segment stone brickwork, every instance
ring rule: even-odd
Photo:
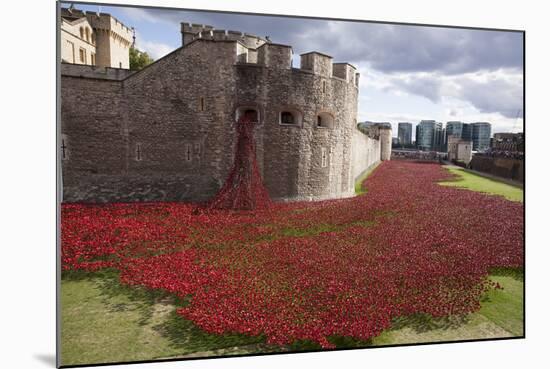
[[[216,40],[216,30],[206,28],[212,38],[189,35],[191,27],[206,30],[202,25],[182,25],[183,46],[140,71],[124,76],[99,69],[84,71],[62,66],[61,93],[62,158],[63,201],[103,202],[124,201],[203,201],[212,197],[224,182],[231,167],[236,139],[235,122],[246,111],[255,110],[257,117],[255,136],[258,162],[265,186],[273,199],[282,201],[297,200],[315,200],[354,196],[354,179],[382,157],[381,141],[368,137],[356,129],[358,77],[354,67],[348,64],[332,66],[331,57],[318,53],[302,54],[302,68],[293,68],[291,64],[292,50],[290,46],[263,42],[258,48],[247,47],[260,39],[249,35],[224,32],[225,39]],[[245,48],[254,56],[254,62],[241,56]]]
[[[133,41],[133,30],[109,14],[105,13],[87,12],[71,8],[61,8],[60,28],[61,32],[61,57],[63,62],[76,64],[93,65],[104,67],[129,69],[129,51]]]
[[[469,165],[471,169],[500,177],[514,180],[522,182],[524,181],[524,160],[508,158],[493,157],[480,155],[474,155]]]
[[[381,141],[378,139],[371,138],[357,130],[353,133],[352,142],[352,172],[354,176],[354,181],[356,180],[374,165],[381,161]]]

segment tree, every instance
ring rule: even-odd
[[[129,54],[130,70],[136,70],[134,71],[140,70],[154,61],[146,52],[141,51],[134,47],[131,47],[130,50]]]

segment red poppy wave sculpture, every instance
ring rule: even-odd
[[[390,161],[383,162],[365,182],[368,192],[355,198],[311,203],[264,204],[255,210],[220,210],[216,208],[250,208],[254,198],[264,201],[266,197],[249,195],[265,191],[253,174],[251,183],[236,171],[208,210],[196,213],[194,205],[182,203],[146,203],[97,205],[67,204],[62,205],[62,266],[64,270],[115,268],[120,271],[120,281],[125,284],[163,290],[190,301],[185,307],[178,309],[178,314],[210,333],[238,332],[249,335],[265,335],[269,343],[285,345],[298,340],[312,340],[327,348],[334,347],[330,337],[345,336],[366,340],[389,328],[394,318],[417,313],[429,314],[435,317],[474,312],[480,308],[480,300],[487,289],[497,287],[489,281],[488,274],[493,267],[523,267],[524,216],[522,204],[499,197],[438,185],[438,181],[452,178],[440,165]],[[252,136],[247,136],[236,151],[253,152]],[[245,159],[233,169],[250,168],[256,173],[254,160]],[[237,183],[250,185],[245,192]],[[247,133],[251,127],[241,126]]]

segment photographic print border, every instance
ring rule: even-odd
[[[300,19],[339,21],[364,23],[460,29],[522,33],[523,38],[523,130],[525,137],[527,133],[526,126],[526,31],[515,29],[475,27],[452,25],[385,21],[293,15],[246,12],[240,12],[173,7],[95,2],[76,2],[56,1],[55,9],[56,15],[56,153],[56,238],[57,242],[56,247],[56,356],[57,366],[62,368],[83,367],[94,367],[99,366],[183,361],[256,356],[281,355],[300,353],[316,353],[330,351],[341,351],[432,345],[455,343],[494,341],[520,339],[526,338],[526,283],[527,279],[526,258],[526,189],[524,185],[523,198],[524,235],[523,248],[524,262],[523,269],[524,273],[523,294],[523,335],[514,337],[467,339],[456,341],[440,341],[416,343],[394,344],[366,347],[309,350],[280,353],[257,353],[211,356],[188,358],[173,358],[100,363],[71,365],[61,365],[61,305],[60,300],[61,266],[61,242],[60,235],[61,219],[62,187],[61,154],[59,145],[61,134],[61,78],[60,67],[61,63],[60,36],[60,9],[63,4],[97,5],[115,7],[130,7],[139,8],[212,13],[292,18]],[[524,184],[527,180],[527,167],[524,166]]]

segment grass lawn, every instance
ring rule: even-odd
[[[517,277],[502,275],[492,275],[491,280],[498,282],[503,289],[489,291],[482,301],[482,308],[477,312],[464,317],[453,317],[442,319],[435,319],[423,316],[408,317],[396,320],[393,328],[384,332],[372,340],[372,344],[376,346],[441,341],[450,341],[523,336],[523,281]]]
[[[237,222],[225,224],[222,234],[216,233],[213,227],[194,223],[189,209],[176,206],[139,212],[134,209],[114,207],[111,211],[117,221],[111,235],[108,225],[98,222],[99,226],[80,235],[80,214],[87,214],[91,209],[70,208],[76,215],[64,224],[86,244],[95,233],[116,238],[121,229],[129,232],[127,237],[134,237],[139,226],[157,225],[158,218],[164,227],[151,228],[161,234],[168,232],[177,241],[167,238],[169,245],[193,246],[221,266],[225,265],[227,256],[231,266],[242,260],[238,267],[244,271],[265,270],[272,273],[258,275],[269,285],[273,280],[273,297],[303,274],[322,269],[321,275],[312,274],[310,279],[319,282],[319,291],[328,290],[331,273],[341,273],[338,281],[371,281],[362,279],[383,263],[368,263],[377,252],[394,251],[391,262],[406,269],[411,259],[403,259],[401,252],[407,250],[408,244],[389,247],[401,239],[401,227],[414,239],[419,223],[427,231],[442,224],[431,219],[446,219],[447,207],[428,207],[433,217],[412,217],[414,207],[427,204],[417,195],[424,191],[459,208],[479,210],[489,228],[501,231],[502,225],[498,217],[487,216],[486,208],[477,204],[496,203],[519,217],[524,205],[460,190],[449,200],[448,191],[435,183],[442,179],[440,166],[431,164],[412,174],[413,164],[404,163],[386,164],[377,167],[378,174],[368,179],[369,193],[364,196],[324,206],[298,206],[282,218],[236,218]],[[301,340],[285,346],[267,345],[268,330],[254,330],[266,335],[252,337],[241,334],[210,335],[175,311],[186,305],[191,299],[180,300],[154,286],[155,290],[120,285],[118,269],[105,269],[95,272],[78,271],[76,266],[73,271],[64,271],[61,281],[61,365],[71,365],[174,358],[220,356],[255,353],[320,350],[322,342]],[[473,314],[436,319],[422,314],[394,318],[391,328],[366,341],[345,337],[325,336],[337,348],[363,347],[441,341],[454,341],[522,336],[524,331],[523,312],[523,273],[515,269],[491,270],[490,278],[504,288],[489,291],[481,301],[481,309]],[[521,189],[466,172],[459,168],[446,167],[459,178],[442,184],[503,196],[521,202],[523,193]],[[119,251],[123,257],[128,250],[145,261],[139,268],[163,268],[159,260],[169,260],[170,252],[181,257],[186,255],[165,247],[165,239],[149,240],[145,251],[162,251],[161,258],[145,256],[138,239]],[[213,310],[216,320],[226,312],[241,311],[228,309],[222,298],[201,311],[200,318]],[[387,208],[385,202],[371,208],[369,198],[379,194],[390,199],[399,195],[405,200],[392,202],[392,207]],[[493,248],[494,254],[502,252],[502,244],[491,238],[488,242],[468,245],[474,250],[482,244],[481,252]],[[187,216],[192,232],[178,229],[180,218],[168,217],[170,211],[179,216]],[[365,193],[362,183],[376,167],[372,167],[356,181],[357,194]],[[175,230],[187,232],[193,238],[186,243],[175,237]],[[279,310],[286,320],[295,307],[283,304]],[[521,252],[520,227],[509,227],[518,240],[514,243]],[[99,214],[92,212],[98,219],[110,219],[111,212],[102,210]],[[417,261],[423,262],[425,253],[411,250]],[[317,309],[316,298],[314,294],[303,306],[312,306]],[[391,228],[394,242],[390,243],[386,233],[377,231]],[[392,179],[402,175],[405,181],[385,180],[381,173]],[[409,222],[395,223],[397,216],[410,218]],[[247,288],[249,279],[243,279],[240,288]],[[219,222],[226,220],[210,216],[207,220]],[[187,259],[182,258],[173,266],[180,267]],[[219,292],[223,295],[227,285],[220,284]],[[449,268],[448,258],[442,258],[441,263]],[[67,253],[68,266],[74,262]],[[456,231],[454,222],[448,229]],[[128,222],[128,213],[135,217]],[[509,249],[511,259],[516,254]],[[517,262],[503,265],[522,265]],[[367,245],[358,243],[368,239]],[[99,253],[99,257],[113,255]],[[131,266],[132,258],[125,261]]]
[[[355,194],[357,195],[361,195],[367,192],[367,188],[363,186],[363,183],[367,178],[377,167],[380,163],[376,163],[366,170],[355,182]]]
[[[61,287],[62,315],[61,357],[63,365],[86,364],[121,361],[147,360],[172,357],[199,357],[253,353],[294,351],[320,349],[318,344],[307,342],[298,342],[289,347],[279,347],[267,345],[263,337],[252,337],[236,334],[219,336],[206,333],[176,314],[175,309],[183,304],[166,295],[137,288],[119,286],[117,273],[113,270],[94,273],[72,273],[62,279]],[[340,347],[361,347],[426,342],[521,336],[523,332],[523,283],[521,275],[506,273],[495,273],[490,277],[504,288],[490,291],[483,300],[481,310],[468,316],[442,319],[434,319],[424,316],[407,317],[394,321],[394,327],[369,341],[362,341],[341,337],[330,339]]]
[[[195,353],[205,353],[211,355],[232,353],[236,354],[250,351],[267,352],[274,349],[263,344],[263,337],[250,337],[242,335],[215,335],[207,334],[176,314],[176,308],[184,303],[160,293],[143,289],[120,286],[117,271],[103,271],[94,273],[73,272],[68,276],[64,276],[61,283],[61,316],[62,320],[61,335],[61,365],[87,364],[122,361],[149,360],[159,358],[179,356]]]
[[[523,202],[523,191],[522,189],[505,183],[494,180],[466,171],[462,168],[451,166],[445,166],[446,169],[460,178],[450,181],[442,182],[439,184],[446,186],[452,186],[489,194],[503,196],[509,200],[514,201]]]

